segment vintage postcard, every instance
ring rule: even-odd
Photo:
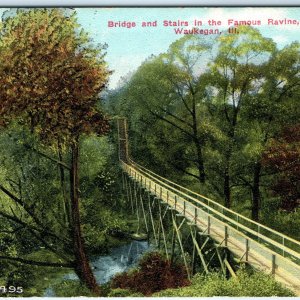
[[[0,8],[0,297],[207,297],[220,296],[241,297],[300,296],[300,13],[300,7],[93,7],[33,8]]]

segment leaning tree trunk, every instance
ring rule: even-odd
[[[71,205],[72,227],[74,249],[75,263],[75,271],[81,281],[93,292],[98,295],[100,295],[100,289],[96,282],[95,278],[92,272],[84,247],[84,242],[82,237],[81,228],[79,204],[79,178],[78,174],[79,158],[79,150],[78,141],[76,141],[72,144],[70,180],[71,186]]]

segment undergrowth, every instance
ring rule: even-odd
[[[256,272],[250,273],[244,269],[242,269],[237,272],[237,277],[228,279],[228,280],[218,273],[213,273],[205,276],[197,274],[193,277],[191,286],[174,289],[169,289],[155,293],[153,296],[160,297],[205,297],[220,296],[243,297],[255,297],[286,296],[296,296],[293,292],[283,286],[270,275],[265,274],[261,272]]]
[[[111,288],[128,289],[136,293],[141,293],[144,295],[148,296],[158,291],[171,288],[186,286],[190,284],[184,266],[180,264],[171,264],[171,261],[158,252],[151,252],[142,258],[138,265],[138,268],[131,271],[119,274],[114,277],[111,283]]]

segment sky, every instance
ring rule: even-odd
[[[189,21],[189,28],[192,28],[192,24],[195,19],[202,21],[202,28],[219,28],[220,31],[228,29],[228,19],[241,20],[261,20],[261,25],[257,26],[264,36],[272,38],[277,43],[279,49],[292,42],[300,39],[300,26],[298,22],[296,25],[267,25],[269,19],[277,20],[292,19],[300,22],[300,7],[286,7],[282,8],[274,7],[264,8],[260,7],[252,8],[248,7],[238,8],[231,7],[221,8],[190,7],[182,8],[167,8],[163,7],[157,8],[112,8],[77,8],[78,21],[83,27],[88,32],[95,43],[107,43],[108,46],[106,59],[110,69],[114,71],[110,79],[109,88],[116,88],[121,77],[137,69],[140,64],[151,55],[157,55],[167,51],[170,44],[181,37],[183,35],[176,35],[174,31],[174,27],[166,27],[162,25],[164,21]],[[137,26],[132,28],[112,27],[108,27],[108,21],[116,22],[120,21],[135,22]],[[222,26],[208,27],[207,22],[211,19],[222,21]],[[142,21],[151,22],[157,21],[157,27],[141,27]],[[209,35],[201,35],[202,38],[207,38]]]
[[[246,20],[261,21],[261,26],[256,26],[265,37],[272,38],[280,48],[292,42],[300,39],[300,7],[214,7],[154,7],[133,8],[135,7],[119,8],[115,7],[111,8],[97,7],[99,8],[76,8],[77,18],[78,22],[84,30],[88,32],[94,44],[104,43],[108,44],[106,59],[108,63],[109,69],[113,71],[109,83],[109,88],[113,89],[117,87],[121,77],[136,70],[143,61],[152,55],[157,55],[167,51],[171,43],[184,35],[175,34],[174,27],[170,26],[163,26],[164,21],[170,21],[174,22],[185,21],[189,23],[187,28],[192,28],[194,20],[202,21],[202,26],[199,26],[200,29],[217,28],[221,31],[225,31],[229,28],[228,21],[230,19],[241,21]],[[296,25],[267,25],[268,19],[279,20],[291,19],[296,21]],[[115,22],[135,22],[137,26],[132,28],[122,27],[108,27],[108,21]],[[217,21],[221,21],[222,25],[211,27],[207,25],[208,21],[213,19]],[[153,22],[157,21],[157,26],[153,27],[141,27],[143,21],[148,22]],[[204,39],[209,37],[209,35],[199,35]],[[6,10],[0,8],[0,13]]]

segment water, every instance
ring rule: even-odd
[[[147,241],[133,241],[128,244],[112,249],[109,255],[95,257],[91,262],[94,274],[96,279],[99,284],[107,283],[115,274],[126,271],[131,268],[137,265],[139,258],[148,251],[152,250]],[[77,276],[73,271],[62,276],[60,280],[78,280]],[[55,297],[55,293],[52,287],[50,287],[45,290],[44,297]]]

